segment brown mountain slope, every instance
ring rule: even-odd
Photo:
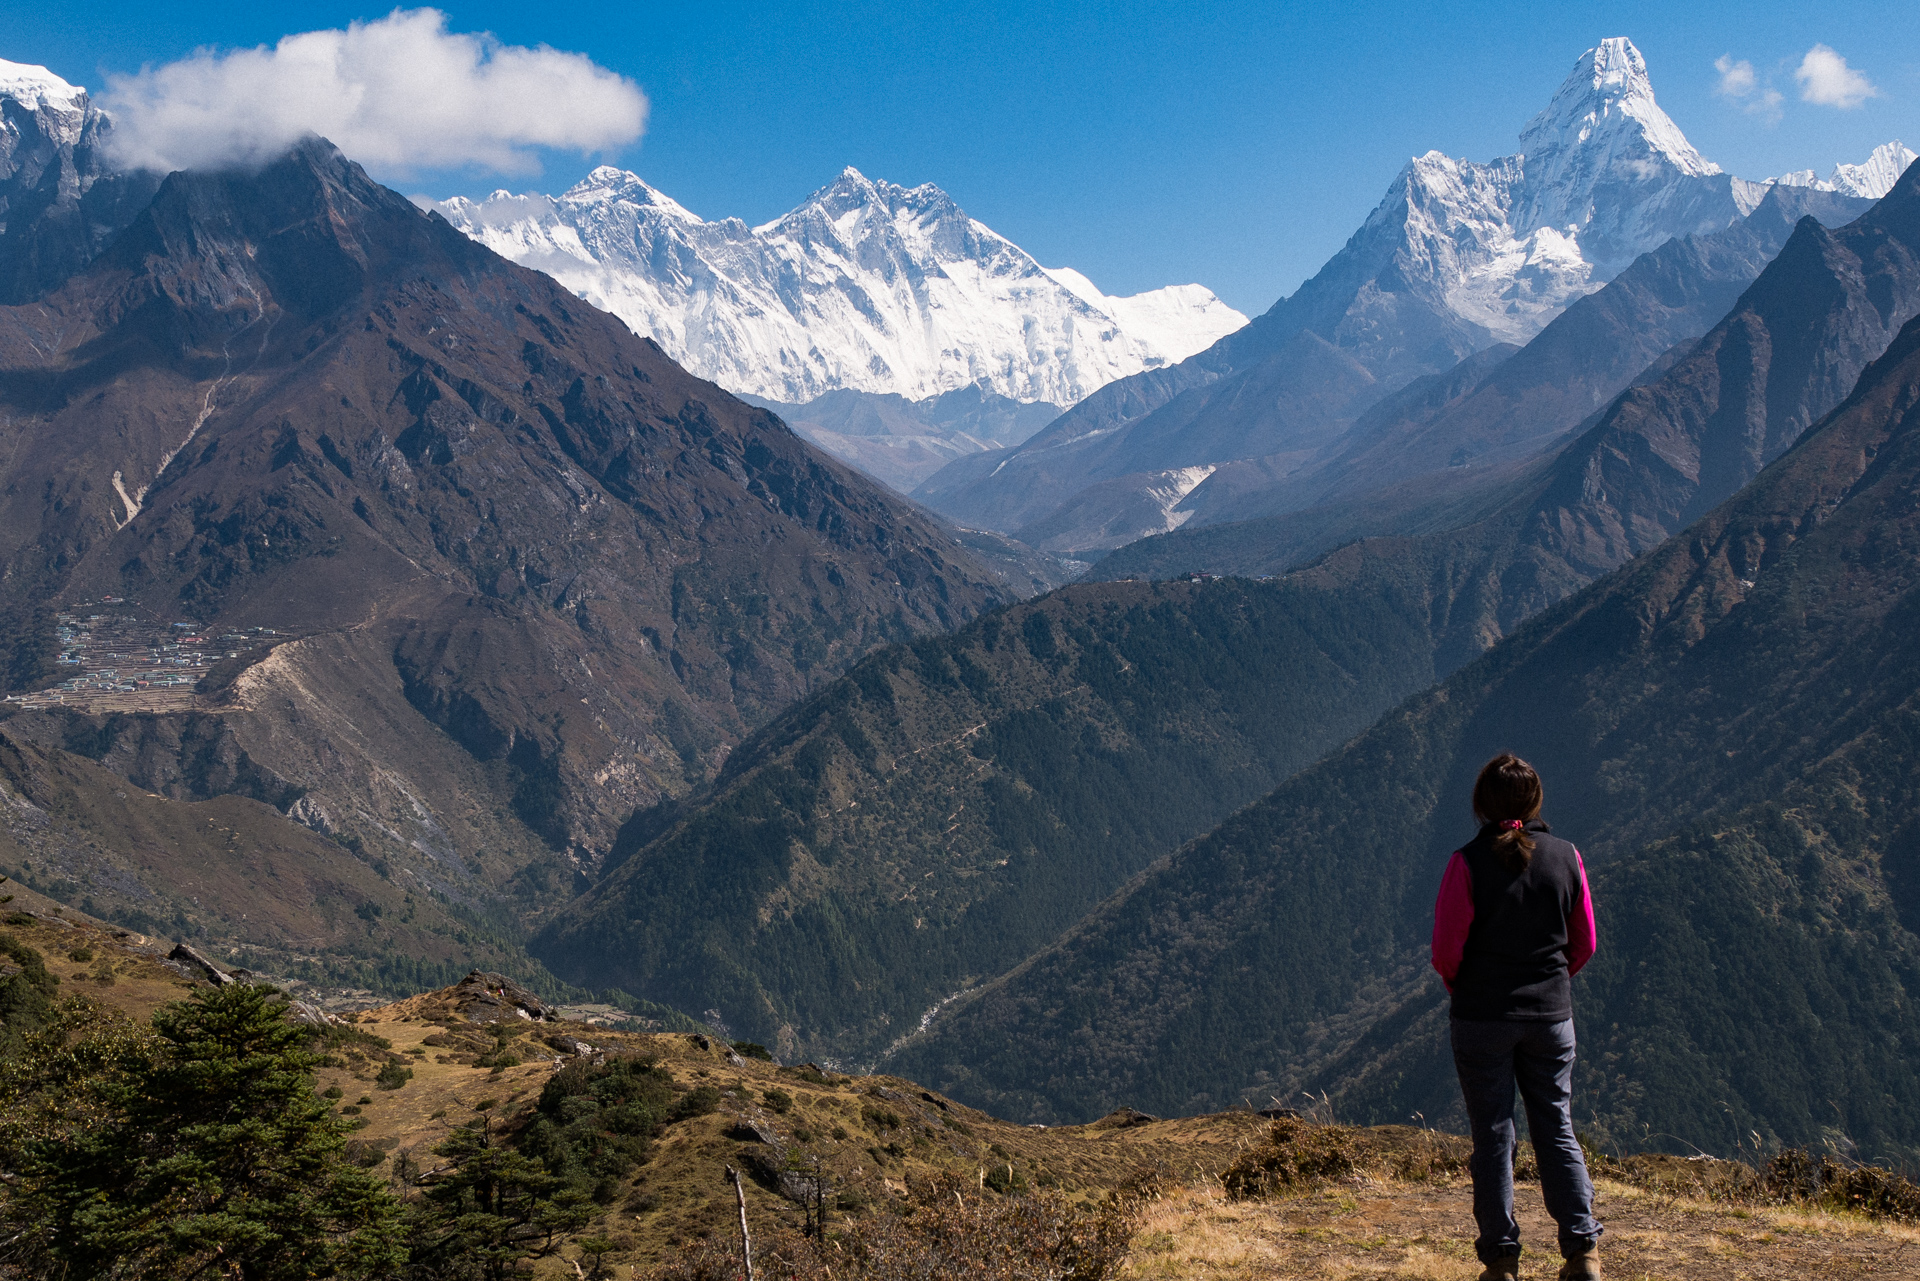
[[[702,779],[738,736],[883,641],[954,626],[1011,594],[931,520],[793,436],[778,420],[681,371],[655,347],[538,274],[509,264],[377,184],[316,139],[256,173],[175,174],[124,235],[81,274],[37,303],[0,310],[0,578],[9,600],[58,604],[125,596],[124,609],[206,631],[262,625],[295,636],[213,708],[260,770],[326,812],[335,833],[420,876],[463,876],[470,854],[521,866],[544,850],[589,868],[627,813]],[[116,722],[80,736],[106,761],[127,741],[171,734]],[[429,839],[390,819],[397,808],[442,835]]]
[[[534,972],[511,941],[509,924],[483,914],[484,884],[457,886],[444,876],[435,884],[394,872],[383,860],[368,860],[239,793],[181,802],[152,794],[86,759],[16,740],[10,726],[0,730],[0,864],[11,878],[4,890],[22,895],[16,907],[29,906],[29,890],[160,939],[185,937],[218,956],[238,955],[275,973],[377,988],[404,988],[454,975],[475,962],[520,973]]]

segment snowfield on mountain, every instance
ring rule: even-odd
[[[908,188],[869,179],[851,167],[787,215],[755,228],[736,218],[704,221],[630,172],[603,165],[560,196],[496,194],[480,202],[457,198],[428,206],[506,258],[548,273],[588,301],[618,316],[683,366],[734,391],[797,404],[839,389],[896,394],[918,401],[971,385],[1014,400],[1071,405],[1107,382],[1184,359],[1245,324],[1247,319],[1198,284],[1176,285],[1124,298],[1106,297],[1079,271],[1043,268],[1031,255],[965,213],[948,194],[930,183]]]

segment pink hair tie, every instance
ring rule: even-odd
[[[1517,831],[1522,829],[1525,825],[1523,820],[1516,819],[1505,821],[1502,825],[1506,830]]]

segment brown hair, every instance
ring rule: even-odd
[[[1538,818],[1543,803],[1543,787],[1538,774],[1527,762],[1510,753],[1501,753],[1487,762],[1478,775],[1472,794],[1473,812],[1482,825],[1494,825],[1496,829],[1492,836],[1493,851],[1507,870],[1516,874],[1526,868],[1534,851],[1534,842],[1524,829],[1524,824]]]

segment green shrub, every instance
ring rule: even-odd
[[[793,1097],[785,1091],[776,1088],[764,1092],[763,1098],[767,1107],[777,1113],[784,1114],[790,1110],[793,1104]]]
[[[0,954],[10,959],[19,969],[0,979],[0,1052],[17,1044],[22,1037],[47,1023],[52,1017],[52,995],[57,989],[58,980],[48,972],[38,951],[15,938],[0,935]]]
[[[701,1085],[681,1096],[671,1109],[667,1118],[669,1123],[709,1114],[718,1108],[721,1098],[720,1090],[711,1085]]]
[[[69,960],[78,963],[84,963],[91,962],[94,958],[94,954],[90,948],[83,946],[77,946],[68,953]]]
[[[833,1084],[832,1079],[813,1064],[809,1063],[780,1069],[780,1074],[820,1086],[829,1086]]]
[[[1010,1162],[990,1165],[985,1172],[983,1181],[985,1187],[1001,1195],[1024,1195],[1029,1189],[1028,1181],[1023,1173]]]
[[[340,1024],[332,1024],[314,1029],[314,1051],[321,1053],[337,1049],[350,1051],[391,1050],[391,1041],[352,1025]]]
[[[648,1155],[653,1137],[669,1122],[681,1101],[675,1098],[671,1077],[646,1056],[622,1055],[595,1064],[576,1059],[548,1078],[536,1106],[534,1120],[520,1135],[519,1151],[540,1162],[548,1172],[600,1203],[610,1203],[618,1193],[621,1180]]]
[[[399,1090],[414,1076],[413,1069],[396,1062],[390,1062],[383,1066],[375,1078],[375,1085],[382,1090]]]
[[[734,1041],[731,1046],[735,1052],[747,1058],[771,1062],[773,1057],[769,1050],[763,1045],[749,1041]]]

